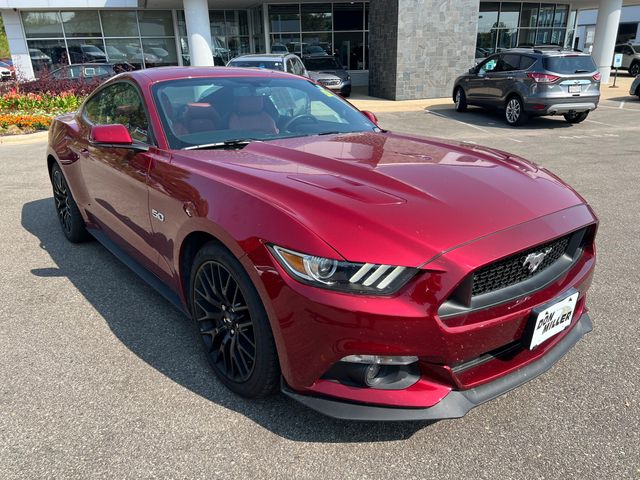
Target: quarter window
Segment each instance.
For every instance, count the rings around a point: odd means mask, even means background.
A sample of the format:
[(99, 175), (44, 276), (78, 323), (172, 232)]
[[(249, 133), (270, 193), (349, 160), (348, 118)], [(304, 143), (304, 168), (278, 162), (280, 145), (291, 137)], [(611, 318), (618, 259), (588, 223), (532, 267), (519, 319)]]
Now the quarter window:
[(129, 83), (121, 82), (104, 88), (88, 101), (83, 112), (86, 119), (90, 122), (97, 125), (110, 124), (124, 124), (133, 139), (145, 143), (150, 143), (149, 128), (145, 110), (142, 101), (135, 87)]

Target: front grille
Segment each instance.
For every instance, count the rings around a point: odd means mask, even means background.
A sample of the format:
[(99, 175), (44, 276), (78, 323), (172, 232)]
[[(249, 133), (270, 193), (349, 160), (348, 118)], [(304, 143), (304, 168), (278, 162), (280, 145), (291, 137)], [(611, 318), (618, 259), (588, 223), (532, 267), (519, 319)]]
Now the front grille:
[(339, 85), (341, 82), (341, 80), (337, 79), (321, 79), (317, 81), (324, 85), (328, 85), (326, 86), (333, 85)]
[[(498, 290), (524, 281), (540, 273), (553, 264), (565, 254), (570, 240), (571, 234), (555, 240), (515, 254), (481, 268), (473, 273), (472, 297), (477, 296)], [(532, 273), (530, 266), (525, 264), (527, 256), (546, 251), (544, 258)]]

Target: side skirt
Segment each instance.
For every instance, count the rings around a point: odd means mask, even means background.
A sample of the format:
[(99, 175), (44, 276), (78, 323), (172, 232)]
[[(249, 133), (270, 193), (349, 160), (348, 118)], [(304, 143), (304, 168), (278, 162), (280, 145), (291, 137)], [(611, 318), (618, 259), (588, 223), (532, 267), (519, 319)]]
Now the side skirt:
[(153, 274), (146, 269), (129, 255), (108, 237), (102, 230), (95, 228), (87, 228), (91, 235), (97, 240), (111, 253), (166, 299), (176, 308), (187, 317), (191, 318), (190, 312), (188, 312), (177, 294)]

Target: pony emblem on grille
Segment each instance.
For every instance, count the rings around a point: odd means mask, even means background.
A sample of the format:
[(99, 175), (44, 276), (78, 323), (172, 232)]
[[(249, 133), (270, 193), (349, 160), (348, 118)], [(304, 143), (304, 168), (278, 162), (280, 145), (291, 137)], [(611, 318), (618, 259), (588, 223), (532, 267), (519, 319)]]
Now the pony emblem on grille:
[(531, 253), (525, 259), (523, 263), (523, 267), (527, 267), (531, 273), (534, 273), (539, 267), (543, 261), (547, 254), (551, 252), (552, 248), (548, 248), (543, 251)]

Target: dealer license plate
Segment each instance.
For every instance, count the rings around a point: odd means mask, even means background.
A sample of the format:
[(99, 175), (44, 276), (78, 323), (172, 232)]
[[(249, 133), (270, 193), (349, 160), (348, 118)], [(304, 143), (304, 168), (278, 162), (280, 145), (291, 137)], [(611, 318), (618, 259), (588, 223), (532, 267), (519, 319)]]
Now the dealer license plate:
[(581, 85), (577, 84), (579, 85), (569, 85), (568, 89), (569, 93), (581, 93)]
[(550, 338), (556, 335), (567, 328), (571, 323), (573, 315), (579, 295), (577, 292), (562, 300), (539, 312), (536, 319), (529, 349), (533, 349)]

